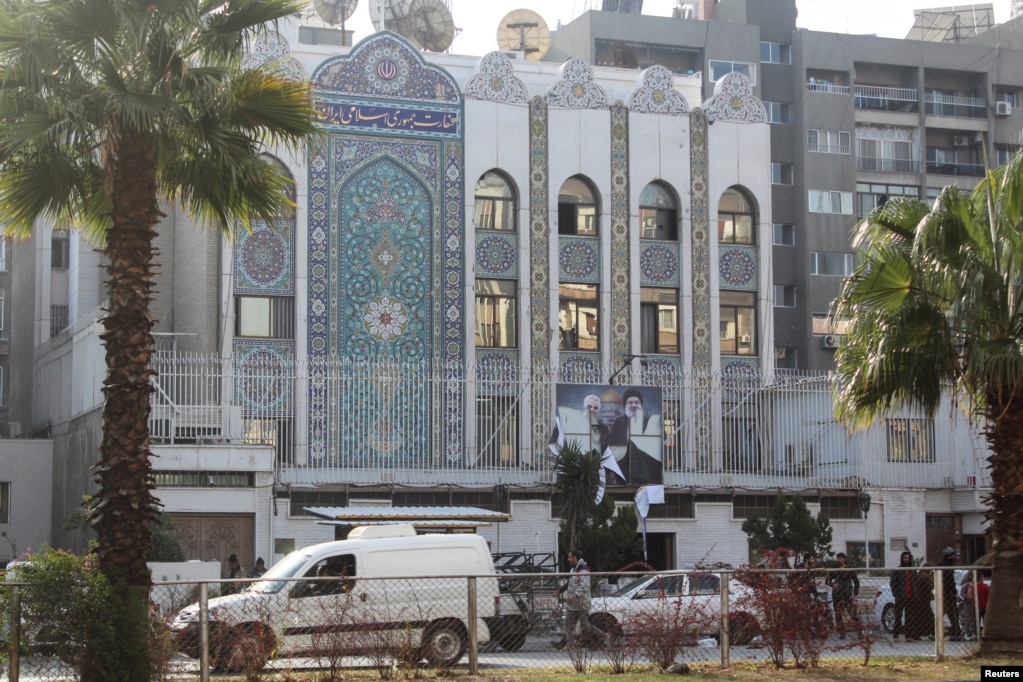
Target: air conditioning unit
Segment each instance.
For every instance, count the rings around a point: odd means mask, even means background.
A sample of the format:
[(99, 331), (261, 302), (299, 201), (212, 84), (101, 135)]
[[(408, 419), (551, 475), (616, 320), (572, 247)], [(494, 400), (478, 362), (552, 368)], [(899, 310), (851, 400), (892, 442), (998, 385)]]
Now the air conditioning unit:
[(970, 137), (967, 135), (953, 135), (953, 146), (958, 147), (969, 147), (971, 144)]
[(751, 345), (752, 341), (751, 335), (747, 334), (743, 334), (739, 336), (739, 345)]
[(841, 337), (837, 335), (824, 335), (821, 340), (821, 344), (822, 348), (827, 349), (837, 349), (841, 344)]
[(995, 116), (1010, 116), (1012, 113), (1012, 104), (1008, 102), (1004, 101), (997, 101), (995, 104)]

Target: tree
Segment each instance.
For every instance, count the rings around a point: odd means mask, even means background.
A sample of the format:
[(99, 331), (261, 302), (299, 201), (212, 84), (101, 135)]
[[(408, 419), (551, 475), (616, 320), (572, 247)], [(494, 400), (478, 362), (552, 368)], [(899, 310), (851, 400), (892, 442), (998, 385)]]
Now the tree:
[(638, 533), (639, 516), (634, 507), (630, 506), (617, 507), (613, 498), (606, 495), (600, 504), (596, 506), (592, 522), (579, 533), (578, 545), (592, 570), (603, 571), (619, 570), (628, 563), (643, 560), (643, 547), (642, 538)]
[(151, 375), (154, 239), (162, 216), (161, 200), (226, 233), (259, 219), (269, 221), (289, 206), (286, 177), (262, 153), (274, 146), (296, 150), (313, 128), (308, 84), (259, 70), (239, 68), (250, 39), (270, 23), (304, 8), (303, 0), (150, 0), (5, 0), (0, 7), (0, 205), (8, 236), (27, 236), (38, 219), (79, 230), (101, 250), (107, 265), (107, 301), (102, 321), (107, 371), (104, 383), (103, 431), (99, 461), (94, 470), (99, 489), (90, 513), (98, 538), (98, 565), (110, 581), (113, 602), (104, 613), (119, 620), (119, 650), (109, 655), (123, 665), (83, 669), (83, 680), (149, 679), (149, 658), (143, 643), (148, 616), (150, 524), (159, 509), (152, 494), (149, 429)]
[(810, 552), (819, 557), (830, 555), (831, 549), (832, 531), (828, 517), (820, 511), (816, 517), (812, 516), (802, 496), (789, 497), (778, 494), (767, 517), (763, 518), (754, 513), (743, 522), (742, 529), (748, 536), (750, 548), (755, 551), (786, 549), (797, 554), (805, 554)]
[(579, 441), (572, 439), (562, 445), (552, 460), (556, 476), (555, 488), (563, 501), (561, 526), (563, 531), (568, 533), (570, 547), (575, 548), (580, 529), (587, 527), (595, 512), (601, 462), (600, 454), (594, 450), (584, 452)]
[(944, 189), (932, 208), (919, 200), (894, 199), (879, 207), (857, 226), (854, 242), (861, 252), (861, 262), (845, 285), (836, 307), (836, 315), (850, 323), (846, 343), (837, 353), (836, 416), (855, 428), (865, 428), (904, 404), (933, 415), (951, 387), (953, 398), (967, 408), (971, 419), (982, 430), (989, 447), (991, 491), (985, 498), (994, 544), (994, 570), (982, 647), (983, 655), (1023, 655), (1023, 608), (1016, 597), (1023, 589), (1023, 419), (1023, 155), (1016, 154), (1007, 165), (989, 173), (971, 194), (950, 186)]

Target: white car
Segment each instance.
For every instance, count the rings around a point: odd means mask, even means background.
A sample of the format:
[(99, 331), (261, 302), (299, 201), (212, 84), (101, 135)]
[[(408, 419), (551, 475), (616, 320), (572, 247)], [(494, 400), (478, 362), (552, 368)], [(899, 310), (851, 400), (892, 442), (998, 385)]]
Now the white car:
[[(721, 607), (720, 576), (714, 573), (694, 571), (683, 573), (665, 573), (643, 577), (606, 596), (593, 598), (590, 611), (590, 621), (606, 633), (629, 636), (641, 631), (649, 619), (676, 619), (687, 627), (692, 627), (695, 635), (717, 637), (720, 630)], [(730, 611), (729, 618), (729, 638), (732, 645), (748, 644), (759, 634), (760, 628), (757, 619), (750, 613), (739, 607), (740, 600), (750, 592), (750, 588), (733, 579), (729, 584)]]
[[(877, 590), (874, 598), (873, 613), (875, 621), (880, 623), (884, 631), (890, 635), (894, 630), (895, 620), (895, 607), (890, 585), (886, 581)], [(969, 571), (962, 569), (956, 569), (955, 574), (957, 589), (961, 586), (964, 578)], [(945, 621), (945, 628), (951, 627), (946, 616)], [(933, 614), (934, 604), (932, 599), (930, 606)], [(939, 574), (935, 573), (935, 580)]]

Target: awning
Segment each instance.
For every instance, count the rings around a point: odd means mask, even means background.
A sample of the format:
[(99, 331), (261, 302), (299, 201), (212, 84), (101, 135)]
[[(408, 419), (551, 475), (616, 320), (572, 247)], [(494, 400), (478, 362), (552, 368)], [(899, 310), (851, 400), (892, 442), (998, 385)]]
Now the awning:
[(324, 525), (374, 525), (408, 523), (419, 529), (444, 528), (473, 528), (489, 526), (493, 523), (507, 522), (512, 518), (510, 514), (473, 507), (384, 507), (303, 507), (305, 511), (327, 520), (318, 522)]

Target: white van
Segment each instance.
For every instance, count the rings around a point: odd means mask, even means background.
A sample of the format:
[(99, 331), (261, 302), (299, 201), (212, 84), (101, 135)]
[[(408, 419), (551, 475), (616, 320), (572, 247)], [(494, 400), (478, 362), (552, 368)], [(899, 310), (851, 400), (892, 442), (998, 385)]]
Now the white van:
[[(321, 657), (387, 652), (445, 667), (461, 659), (468, 646), (468, 579), (460, 576), (477, 575), (477, 641), (481, 646), (491, 639), (487, 621), (494, 622), (498, 584), (488, 547), (483, 537), (469, 534), (417, 535), (412, 525), (358, 526), (345, 540), (319, 544), (292, 552), (241, 592), (208, 600), (211, 664), (216, 670), (237, 671), (262, 667), (269, 656), (315, 655)], [(177, 613), (170, 625), (181, 650), (192, 657), (199, 657), (199, 605), (194, 603)], [(284, 580), (297, 578), (316, 578), (312, 580)]]

